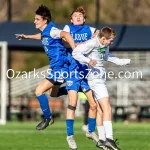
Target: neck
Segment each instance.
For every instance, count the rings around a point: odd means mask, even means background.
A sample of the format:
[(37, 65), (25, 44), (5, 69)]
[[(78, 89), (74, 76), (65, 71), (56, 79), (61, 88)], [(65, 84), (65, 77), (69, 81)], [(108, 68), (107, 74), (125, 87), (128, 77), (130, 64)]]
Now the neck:
[(38, 28), (42, 31), (46, 28), (47, 24), (44, 25), (40, 28)]

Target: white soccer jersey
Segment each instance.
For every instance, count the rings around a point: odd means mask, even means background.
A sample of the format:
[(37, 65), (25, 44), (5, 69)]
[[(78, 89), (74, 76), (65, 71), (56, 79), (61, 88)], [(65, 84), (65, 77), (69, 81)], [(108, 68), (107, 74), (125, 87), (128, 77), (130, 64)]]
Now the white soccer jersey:
[(96, 60), (97, 62), (96, 66), (94, 67), (103, 67), (103, 62), (104, 60), (110, 62), (115, 63), (117, 65), (122, 65), (120, 66), (130, 64), (130, 59), (120, 59), (114, 56), (113, 54), (109, 53), (109, 46), (107, 46), (107, 47), (101, 44), (97, 36), (96, 37), (89, 40), (84, 43), (77, 46), (73, 51), (72, 56), (81, 63), (84, 64), (88, 64), (90, 60)]
[(107, 89), (105, 82), (106, 80), (106, 74), (103, 63), (104, 60), (114, 63), (118, 65), (126, 65), (130, 63), (130, 59), (120, 59), (109, 53), (109, 46), (107, 46), (107, 47), (101, 44), (98, 38), (99, 37), (96, 37), (89, 40), (84, 43), (77, 46), (73, 51), (72, 56), (81, 63), (86, 64), (88, 64), (90, 60), (96, 60), (97, 62), (96, 66), (92, 67), (88, 65), (89, 70), (90, 68), (88, 75), (88, 83), (92, 91), (93, 91), (95, 100), (99, 100), (105, 97), (109, 97)]

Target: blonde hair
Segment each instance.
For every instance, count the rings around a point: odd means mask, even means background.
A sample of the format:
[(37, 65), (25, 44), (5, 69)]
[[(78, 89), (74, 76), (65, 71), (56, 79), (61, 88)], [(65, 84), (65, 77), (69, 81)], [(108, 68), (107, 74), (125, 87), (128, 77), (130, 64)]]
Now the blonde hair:
[(116, 37), (116, 33), (114, 29), (109, 27), (103, 27), (99, 32), (98, 36), (99, 38), (104, 37), (107, 39), (111, 38), (115, 38)]
[(78, 12), (82, 13), (85, 19), (86, 19), (86, 12), (83, 6), (78, 6), (80, 7), (75, 8), (72, 13), (71, 12), (70, 18), (72, 18), (73, 13)]

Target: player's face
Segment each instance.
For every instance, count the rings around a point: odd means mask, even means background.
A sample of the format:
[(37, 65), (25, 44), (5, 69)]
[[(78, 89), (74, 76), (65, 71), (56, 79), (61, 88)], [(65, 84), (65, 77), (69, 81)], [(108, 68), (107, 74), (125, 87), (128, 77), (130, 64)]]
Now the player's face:
[(113, 43), (114, 38), (112, 37), (111, 37), (107, 39), (104, 37), (103, 36), (100, 40), (101, 44), (105, 45), (106, 46), (107, 46)]
[(38, 15), (35, 15), (35, 20), (34, 21), (36, 28), (42, 30), (46, 27), (47, 23), (47, 20), (44, 20), (42, 16)]
[(82, 13), (78, 12), (74, 12), (72, 15), (71, 22), (73, 25), (80, 25), (84, 24), (85, 20), (85, 19)]

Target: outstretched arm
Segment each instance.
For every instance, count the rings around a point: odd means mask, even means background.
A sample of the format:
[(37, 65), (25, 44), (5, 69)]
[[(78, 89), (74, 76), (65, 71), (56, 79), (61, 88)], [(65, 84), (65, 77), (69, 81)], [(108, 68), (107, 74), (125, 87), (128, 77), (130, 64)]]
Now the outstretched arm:
[(130, 59), (121, 59), (114, 56), (113, 54), (109, 53), (109, 55), (107, 61), (110, 62), (114, 63), (114, 64), (122, 66), (125, 65), (129, 65), (131, 61)]
[(121, 59), (117, 57), (116, 57), (111, 53), (109, 53), (109, 48), (108, 48), (105, 54), (105, 60), (109, 62), (113, 63), (117, 65), (123, 66), (124, 65), (129, 65), (131, 61), (130, 59)]
[(30, 39), (41, 40), (41, 33), (37, 33), (39, 34), (30, 35), (20, 34), (15, 34), (16, 38), (20, 39), (18, 40), (26, 39)]

